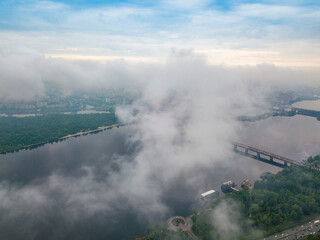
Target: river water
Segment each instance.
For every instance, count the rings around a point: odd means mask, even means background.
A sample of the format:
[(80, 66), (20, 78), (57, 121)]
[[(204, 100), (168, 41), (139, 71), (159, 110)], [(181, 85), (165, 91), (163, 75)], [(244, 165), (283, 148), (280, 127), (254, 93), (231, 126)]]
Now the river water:
[[(71, 223), (65, 215), (73, 206), (69, 203), (77, 196), (88, 187), (90, 196), (85, 195), (84, 199), (88, 198), (92, 201), (96, 201), (95, 196), (100, 196), (99, 189), (105, 187), (103, 180), (108, 178), (107, 174), (115, 174), (120, 170), (114, 159), (124, 159), (129, 162), (134, 158), (135, 154), (139, 149), (139, 144), (129, 144), (127, 140), (134, 132), (133, 127), (121, 127), (96, 134), (72, 138), (62, 142), (50, 144), (31, 150), (23, 150), (19, 152), (0, 156), (0, 201), (14, 201), (13, 206), (7, 205), (1, 205), (2, 209), (7, 207), (11, 216), (3, 215), (0, 221), (0, 231), (9, 239), (32, 239), (32, 234), (50, 239), (131, 239), (137, 235), (144, 235), (147, 225), (153, 222), (140, 217), (136, 211), (126, 204), (125, 200), (119, 199), (118, 204), (112, 206), (112, 212), (109, 208), (103, 207), (92, 215), (86, 213), (73, 219)], [(301, 160), (313, 155), (320, 153), (320, 122), (314, 118), (302, 116), (276, 117), (254, 122), (244, 122), (237, 132), (238, 141), (297, 160)], [(220, 190), (221, 182), (232, 180), (239, 185), (243, 180), (248, 179), (252, 182), (259, 179), (260, 174), (265, 171), (278, 172), (279, 168), (248, 158), (233, 153), (227, 164), (221, 163), (211, 167), (202, 168), (200, 178), (205, 180), (202, 185), (188, 186), (183, 185), (186, 179), (182, 176), (173, 183), (163, 188), (161, 202), (168, 206), (169, 210), (166, 214), (153, 221), (158, 222), (175, 215), (187, 216), (191, 213), (192, 209), (201, 206), (199, 193), (212, 189)], [(38, 192), (44, 191), (51, 199), (50, 204), (46, 204), (36, 218), (30, 213), (26, 214), (23, 205), (17, 198), (25, 196), (26, 188)], [(90, 167), (94, 172), (94, 187), (83, 184), (82, 178), (87, 174), (84, 169)], [(52, 187), (52, 179), (54, 175), (63, 176), (63, 180), (55, 180), (58, 187)], [(20, 233), (14, 226), (19, 220), (24, 226)], [(61, 181), (72, 196), (67, 192), (62, 194), (64, 187), (61, 188)], [(42, 182), (50, 182), (47, 186)], [(79, 190), (72, 192), (80, 186)], [(40, 201), (37, 197), (35, 201)], [(19, 211), (15, 212), (16, 207)]]
[(303, 160), (312, 155), (320, 154), (320, 121), (313, 117), (297, 115), (293, 117), (275, 117), (249, 123), (244, 123), (244, 126), (239, 131), (239, 141), (249, 145), (255, 146), (264, 150), (268, 151), (299, 161)]
[(294, 106), (292, 107), (301, 108), (313, 110), (320, 111), (320, 100), (313, 100), (311, 101), (303, 101), (297, 102), (291, 105)]

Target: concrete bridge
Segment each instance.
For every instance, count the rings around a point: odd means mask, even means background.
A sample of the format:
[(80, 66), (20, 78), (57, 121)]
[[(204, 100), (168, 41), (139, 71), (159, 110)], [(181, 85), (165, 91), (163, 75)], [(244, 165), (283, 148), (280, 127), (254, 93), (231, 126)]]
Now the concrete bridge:
[(314, 117), (320, 117), (320, 111), (316, 110), (307, 109), (294, 107), (288, 106), (282, 106), (278, 108), (274, 108), (270, 109), (273, 111), (282, 112), (294, 112), (295, 114), (307, 116)]
[(233, 142), (234, 151), (240, 154), (251, 157), (260, 161), (283, 168), (292, 165), (290, 164), (294, 165), (311, 169), (314, 169), (320, 171), (320, 169), (310, 166), (282, 156), (262, 150), (251, 146), (246, 145), (241, 143)]
[(296, 113), (296, 114), (308, 116), (315, 117), (320, 117), (320, 111), (307, 109), (293, 107), (290, 109)]

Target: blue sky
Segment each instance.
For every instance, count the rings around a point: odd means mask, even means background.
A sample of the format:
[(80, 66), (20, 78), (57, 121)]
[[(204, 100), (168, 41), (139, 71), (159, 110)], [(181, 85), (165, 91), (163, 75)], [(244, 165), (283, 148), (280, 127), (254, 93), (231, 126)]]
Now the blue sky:
[(318, 58), (320, 51), (319, 47), (320, 31), (320, 2), (307, 0), (273, 1), (234, 0), (226, 1), (218, 0), (214, 1), (206, 0), (178, 0), (146, 1), (142, 0), (126, 1), (90, 1), (86, 0), (54, 1), (26, 0), (3, 0), (0, 4), (0, 48), (6, 48), (16, 46), (21, 46), (33, 49), (47, 56), (74, 59), (94, 59), (98, 60), (123, 58), (130, 60), (156, 61), (165, 59), (172, 48), (193, 49), (208, 56), (210, 62), (217, 64), (241, 65), (262, 63), (266, 62), (278, 65), (299, 66), (307, 65), (314, 66), (320, 65)]

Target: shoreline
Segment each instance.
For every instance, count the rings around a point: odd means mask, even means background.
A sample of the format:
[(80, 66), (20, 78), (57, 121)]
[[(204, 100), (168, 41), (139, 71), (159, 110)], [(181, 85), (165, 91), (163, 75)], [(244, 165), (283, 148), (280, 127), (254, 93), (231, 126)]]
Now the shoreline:
[(101, 132), (116, 127), (118, 128), (124, 125), (118, 124), (114, 124), (106, 126), (101, 126), (96, 129), (92, 130), (85, 131), (81, 131), (73, 134), (69, 134), (67, 135), (54, 140), (41, 142), (24, 146), (20, 148), (15, 149), (8, 151), (0, 152), (0, 155), (5, 155), (11, 153), (18, 152), (21, 150), (31, 150), (44, 145), (48, 143), (58, 142), (63, 141), (70, 138), (86, 135)]

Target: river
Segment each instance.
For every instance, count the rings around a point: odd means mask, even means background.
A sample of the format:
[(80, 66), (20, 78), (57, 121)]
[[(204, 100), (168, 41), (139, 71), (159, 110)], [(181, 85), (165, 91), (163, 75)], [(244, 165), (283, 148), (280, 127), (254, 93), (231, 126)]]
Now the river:
[(294, 107), (298, 108), (302, 108), (312, 110), (320, 111), (320, 100), (311, 100), (307, 101), (303, 101), (297, 102), (291, 105)]
[[(117, 204), (111, 206), (104, 206), (104, 197), (108, 201), (109, 197), (100, 194), (110, 186), (103, 180), (108, 179), (108, 175), (117, 174), (120, 170), (115, 159), (123, 159), (128, 162), (133, 161), (135, 154), (141, 146), (137, 144), (129, 144), (127, 140), (134, 132), (134, 128), (129, 126), (108, 130), (100, 133), (69, 139), (61, 142), (50, 144), (31, 150), (23, 150), (19, 152), (0, 156), (0, 179), (1, 183), (0, 194), (0, 202), (11, 201), (18, 203), (8, 210), (14, 218), (3, 215), (0, 224), (0, 231), (6, 235), (19, 240), (25, 233), (26, 239), (34, 233), (34, 228), (38, 229), (46, 239), (131, 239), (136, 235), (144, 234), (148, 225), (157, 222), (162, 221), (173, 215), (188, 216), (193, 209), (201, 206), (199, 193), (212, 189), (220, 190), (221, 182), (231, 180), (240, 185), (241, 181), (248, 179), (252, 182), (259, 179), (260, 174), (265, 171), (278, 172), (279, 168), (248, 158), (235, 154), (228, 159), (212, 166), (203, 168), (199, 177), (201, 184), (192, 186), (184, 184), (188, 177), (182, 175), (169, 185), (163, 187), (161, 202), (168, 206), (169, 211), (165, 215), (152, 220), (141, 218), (137, 211), (127, 204), (127, 199), (118, 198)], [(320, 123), (314, 118), (302, 116), (292, 117), (275, 117), (255, 122), (246, 122), (237, 130), (238, 141), (297, 160), (301, 160), (313, 155), (320, 153)], [(37, 217), (30, 216), (20, 209), (24, 204), (17, 206), (19, 202), (18, 197), (24, 199), (26, 190), (32, 193), (45, 192), (51, 202), (41, 207), (41, 211)], [(65, 216), (74, 205), (79, 204), (79, 198), (81, 203), (96, 202), (99, 210), (90, 215), (86, 210), (82, 214), (71, 219)], [(21, 236), (11, 229), (19, 221), (23, 223), (29, 221), (33, 222), (25, 225)], [(88, 175), (87, 168), (92, 169), (94, 177), (90, 181), (93, 186), (83, 183), (83, 179)], [(18, 213), (14, 212), (15, 207), (19, 209)], [(81, 195), (81, 191), (89, 193)], [(34, 201), (40, 201), (38, 196)], [(64, 188), (69, 190), (64, 192)], [(29, 206), (27, 202), (25, 206)]]

